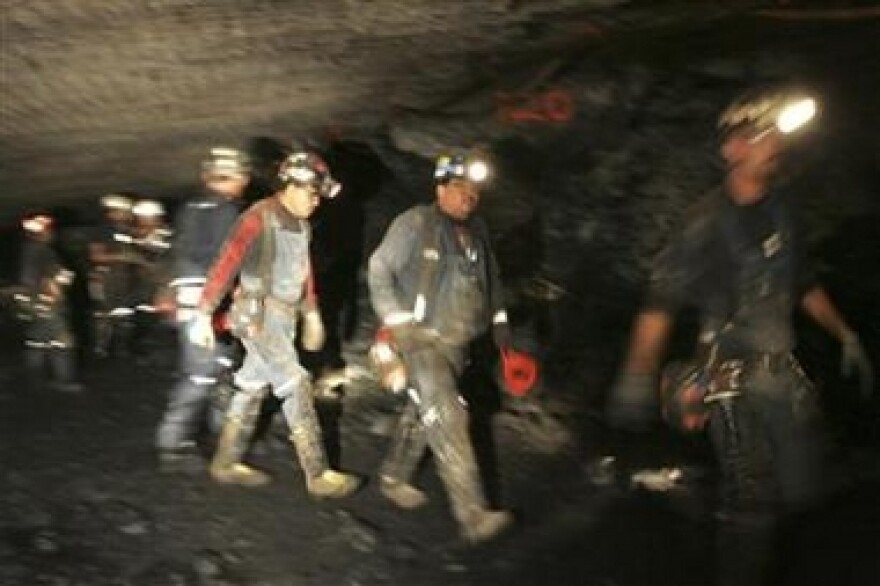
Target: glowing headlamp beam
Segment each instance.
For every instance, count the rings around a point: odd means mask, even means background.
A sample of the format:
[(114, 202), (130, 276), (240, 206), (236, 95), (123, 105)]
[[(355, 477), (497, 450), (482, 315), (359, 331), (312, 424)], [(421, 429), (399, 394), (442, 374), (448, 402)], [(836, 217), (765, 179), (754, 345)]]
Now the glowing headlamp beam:
[(477, 182), (482, 182), (488, 177), (489, 171), (488, 165), (482, 161), (472, 161), (467, 168), (467, 178), (472, 181)]
[(814, 117), (817, 109), (815, 100), (811, 98), (804, 98), (786, 105), (780, 112), (776, 120), (776, 125), (779, 131), (784, 134), (788, 134), (796, 130), (804, 125)]

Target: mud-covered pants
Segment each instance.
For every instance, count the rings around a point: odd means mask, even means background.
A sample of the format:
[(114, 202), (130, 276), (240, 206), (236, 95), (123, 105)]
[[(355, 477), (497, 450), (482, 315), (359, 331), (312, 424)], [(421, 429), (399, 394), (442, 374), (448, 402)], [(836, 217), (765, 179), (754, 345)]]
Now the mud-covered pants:
[(787, 357), (774, 369), (760, 362), (745, 363), (741, 380), (741, 396), (713, 404), (710, 415), (709, 432), (721, 471), (720, 494), (721, 507), (718, 514), (717, 555), (718, 571), (717, 584), (725, 586), (760, 585), (766, 578), (778, 518), (781, 513), (796, 511), (810, 505), (819, 497), (821, 489), (823, 441), (821, 417), (814, 389), (792, 357)]
[[(156, 445), (159, 450), (174, 450), (193, 442), (204, 424), (206, 415), (209, 411), (213, 390), (221, 374), (234, 365), (235, 350), (233, 345), (218, 340), (213, 349), (202, 348), (189, 342), (186, 323), (180, 323), (178, 329), (180, 378), (171, 391), (166, 409), (157, 430)], [(212, 426), (220, 422), (210, 422)]]
[(321, 431), (314, 405), (310, 374), (300, 365), (294, 342), (296, 333), (297, 316), (293, 307), (269, 300), (266, 303), (263, 325), (257, 334), (242, 340), (246, 353), (242, 366), (235, 374), (236, 392), (231, 401), (226, 416), (236, 421), (243, 430), (243, 435), (249, 439), (258, 418), (262, 401), (269, 390), (278, 398), (304, 473), (307, 477), (314, 478), (319, 476), (328, 468), (328, 464)]
[(400, 419), (388, 454), (379, 471), (383, 477), (408, 483), (425, 452), (426, 447), (430, 447), (437, 465), (438, 472), (446, 488), (455, 518), (462, 526), (475, 513), (486, 509), (487, 505), (469, 432), (467, 407), (458, 392), (457, 381), (464, 367), (464, 349), (436, 344), (423, 346), (404, 353), (408, 376), (413, 391)]

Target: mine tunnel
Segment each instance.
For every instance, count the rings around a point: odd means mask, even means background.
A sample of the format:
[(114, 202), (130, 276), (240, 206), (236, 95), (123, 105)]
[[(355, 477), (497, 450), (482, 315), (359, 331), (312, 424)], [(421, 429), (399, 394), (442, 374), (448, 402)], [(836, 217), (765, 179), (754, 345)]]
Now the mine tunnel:
[[(320, 2), (197, 0), (84, 1), (9, 0), (0, 7), (0, 332), (0, 585), (255, 586), (496, 585), (880, 585), (880, 396), (868, 368), (880, 369), (880, 129), (879, 6), (869, 0), (481, 0), (335, 0)], [(728, 135), (732, 103), (757, 88), (795, 88), (815, 109), (807, 125), (781, 140), (772, 161), (772, 186), (785, 192), (797, 234), (791, 262), (809, 283), (773, 315), (793, 333), (790, 352), (762, 351), (759, 363), (798, 378), (784, 397), (785, 417), (815, 417), (821, 496), (790, 510), (772, 498), (767, 527), (728, 547), (724, 532), (734, 514), (724, 505), (735, 483), (756, 430), (730, 424), (747, 391), (715, 394), (722, 382), (712, 377), (696, 404), (700, 425), (686, 430), (673, 424), (668, 395), (658, 391), (667, 365), (692, 363), (704, 341), (706, 297), (693, 293), (672, 308), (662, 356), (646, 376), (653, 388), (651, 418), (638, 429), (617, 425), (609, 414), (622, 380), (633, 371), (636, 334), (655, 298), (659, 264), (673, 241), (721, 276), (708, 286), (738, 278), (709, 261), (684, 230), (703, 197), (729, 187), (741, 118)], [(318, 499), (288, 422), (287, 398), (269, 381), (243, 459), (272, 478), (258, 488), (217, 481), (216, 454), (242, 379), (233, 375), (249, 348), (214, 324), (239, 361), (212, 382), (191, 438), (195, 468), (166, 470), (155, 442), (176, 386), (190, 375), (180, 357), (192, 324), (169, 285), (177, 246), (201, 227), (181, 220), (202, 189), (212, 149), (235, 149), (247, 162), (239, 218), (299, 185), (297, 152), (315, 153), (303, 172), (331, 177), (343, 187), (336, 197), (314, 198), (318, 208), (293, 231), (310, 236), (309, 273), (325, 335), (324, 344), (286, 356), (303, 371), (329, 466), (360, 478), (359, 491), (340, 499)], [(492, 319), (468, 347), (450, 403), (459, 406), (486, 511), (508, 511), (503, 532), (481, 540), (460, 514), (445, 437), (415, 384), (396, 392), (384, 388), (372, 357), (379, 330), (397, 327), (376, 307), (372, 261), (401, 215), (412, 209), (438, 209), (451, 181), (472, 181), (455, 171), (453, 153), (478, 153), (491, 169), (477, 200), (485, 248), (466, 248), (464, 259), (496, 260), (504, 320)], [(104, 214), (115, 200), (160, 216), (165, 235), (131, 274), (124, 311), (112, 315), (96, 294), (94, 243), (107, 236)], [(428, 501), (409, 511), (386, 498), (381, 469), (408, 408), (430, 439), (410, 481)], [(48, 227), (56, 304), (27, 283), (34, 268), (29, 239)], [(761, 242), (768, 272), (788, 253), (788, 231), (768, 212), (773, 236)], [(526, 356), (536, 378), (514, 392), (504, 347)], [(737, 144), (750, 153), (781, 131), (778, 118)], [(798, 436), (769, 434), (772, 458), (804, 447)], [(57, 310), (65, 333), (36, 339), (34, 328)], [(134, 231), (113, 245), (131, 251), (148, 242)], [(509, 326), (504, 344), (492, 339), (499, 323)], [(728, 423), (733, 431), (719, 441), (712, 429)], [(750, 357), (721, 363), (748, 369)], [(235, 244), (233, 224), (220, 236)]]

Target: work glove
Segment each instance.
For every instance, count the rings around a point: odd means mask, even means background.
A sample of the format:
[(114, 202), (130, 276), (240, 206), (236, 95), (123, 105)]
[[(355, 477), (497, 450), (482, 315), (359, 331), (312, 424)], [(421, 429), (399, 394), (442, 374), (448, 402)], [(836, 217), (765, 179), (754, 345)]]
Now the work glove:
[(841, 374), (845, 377), (849, 377), (857, 374), (859, 378), (861, 394), (866, 399), (871, 397), (873, 390), (873, 369), (865, 351), (858, 338), (855, 334), (850, 334), (845, 337), (842, 345), (841, 364)]
[(623, 372), (618, 377), (611, 390), (606, 409), (606, 416), (609, 424), (613, 427), (630, 431), (645, 431), (659, 418), (659, 394), (656, 388), (654, 375), (650, 373), (639, 373)]
[(188, 326), (187, 331), (188, 338), (191, 343), (197, 346), (207, 349), (212, 349), (215, 344), (215, 337), (211, 315), (202, 311), (197, 311)]
[(310, 352), (317, 352), (323, 347), (326, 337), (326, 333), (320, 312), (316, 309), (305, 310), (302, 316), (302, 345), (304, 349)]

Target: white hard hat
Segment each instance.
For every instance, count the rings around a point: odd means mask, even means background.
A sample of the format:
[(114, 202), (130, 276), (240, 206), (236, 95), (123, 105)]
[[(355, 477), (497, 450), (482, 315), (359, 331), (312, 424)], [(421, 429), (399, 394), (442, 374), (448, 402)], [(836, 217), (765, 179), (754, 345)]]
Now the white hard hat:
[(132, 208), (132, 213), (137, 216), (148, 217), (153, 217), (164, 216), (165, 212), (161, 203), (156, 200), (141, 200), (134, 204)]
[(43, 233), (51, 229), (54, 223), (53, 218), (47, 214), (34, 214), (26, 216), (22, 220), (22, 228), (26, 231), (35, 234)]
[(108, 209), (131, 211), (132, 206), (131, 198), (118, 194), (109, 194), (101, 197), (101, 205)]

